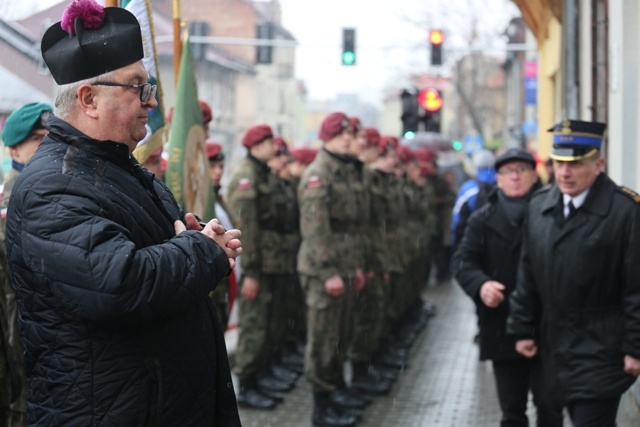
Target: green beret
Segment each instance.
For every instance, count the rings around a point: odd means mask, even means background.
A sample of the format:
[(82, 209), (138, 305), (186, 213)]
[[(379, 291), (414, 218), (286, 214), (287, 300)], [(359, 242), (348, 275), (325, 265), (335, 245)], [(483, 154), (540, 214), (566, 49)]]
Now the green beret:
[(44, 124), (41, 118), (43, 112), (53, 113), (53, 109), (50, 105), (43, 103), (29, 103), (11, 113), (5, 123), (2, 133), (2, 139), (5, 146), (9, 147), (17, 145), (26, 139), (33, 130), (44, 128)]

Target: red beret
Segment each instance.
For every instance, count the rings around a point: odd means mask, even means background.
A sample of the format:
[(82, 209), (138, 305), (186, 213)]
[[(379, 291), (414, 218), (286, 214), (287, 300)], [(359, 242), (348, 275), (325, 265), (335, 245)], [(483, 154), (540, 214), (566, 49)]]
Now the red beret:
[(380, 144), (380, 134), (376, 129), (372, 128), (365, 128), (364, 131), (365, 131), (366, 143), (368, 147), (378, 147)]
[[(212, 119), (213, 118), (212, 111), (210, 107), (207, 103), (203, 101), (199, 101), (199, 105), (202, 113), (203, 124), (206, 126)], [(174, 111), (174, 107), (171, 107), (167, 116), (167, 122), (171, 123), (172, 119), (172, 116)]]
[(398, 149), (398, 157), (401, 162), (405, 164), (406, 164), (416, 159), (414, 152), (408, 147), (404, 146), (399, 146)]
[(244, 136), (242, 140), (242, 145), (248, 148), (252, 147), (260, 143), (269, 138), (273, 138), (273, 133), (271, 127), (268, 125), (264, 124), (254, 126), (248, 129)]
[(434, 153), (431, 149), (424, 147), (415, 150), (414, 153), (416, 157), (419, 161), (426, 162), (430, 163), (434, 161), (436, 157)]
[(201, 100), (200, 99), (199, 104), (202, 113), (204, 126), (205, 125), (207, 125), (213, 118), (212, 110), (210, 106), (205, 102)]
[(380, 138), (380, 148), (379, 152), (381, 155), (385, 155), (390, 149), (395, 150), (397, 150), (399, 146), (399, 142), (397, 137), (392, 136), (384, 136)]
[(292, 150), (291, 153), (296, 161), (302, 164), (307, 165), (311, 164), (315, 158), (319, 150), (309, 147), (303, 147), (297, 148)]
[(224, 160), (224, 154), (223, 154), (221, 145), (217, 143), (213, 142), (210, 142), (206, 144), (206, 150), (207, 158), (210, 160), (216, 160), (214, 161)]
[(281, 137), (275, 137), (274, 139), (274, 143), (276, 147), (277, 151), (277, 155), (281, 155), (286, 154), (289, 152), (287, 144), (285, 140)]
[(319, 139), (324, 142), (328, 141), (340, 134), (344, 130), (351, 127), (349, 119), (344, 113), (339, 112), (335, 112), (328, 115), (323, 121), (320, 128), (319, 135)]
[(350, 117), (349, 120), (350, 123), (356, 132), (360, 132), (362, 129), (362, 127), (360, 119), (356, 117)]

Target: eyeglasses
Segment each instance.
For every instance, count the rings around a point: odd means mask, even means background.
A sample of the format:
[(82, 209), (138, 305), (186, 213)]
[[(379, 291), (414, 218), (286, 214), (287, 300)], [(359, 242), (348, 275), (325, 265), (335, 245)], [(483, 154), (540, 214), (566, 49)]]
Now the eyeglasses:
[(151, 96), (155, 96), (157, 89), (157, 85), (153, 85), (149, 83), (141, 84), (124, 84), (109, 82), (101, 82), (97, 83), (93, 83), (93, 85), (103, 86), (118, 87), (127, 87), (140, 89), (140, 98), (141, 102), (145, 103), (149, 100)]
[(496, 172), (500, 175), (510, 175), (515, 173), (515, 174), (519, 175), (525, 172), (528, 172), (533, 170), (533, 168), (526, 166), (518, 166), (514, 168), (502, 168)]

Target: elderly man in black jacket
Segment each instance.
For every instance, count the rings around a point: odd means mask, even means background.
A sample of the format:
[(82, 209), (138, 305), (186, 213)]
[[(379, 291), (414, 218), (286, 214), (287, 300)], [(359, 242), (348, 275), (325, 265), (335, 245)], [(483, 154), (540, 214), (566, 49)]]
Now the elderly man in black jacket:
[(508, 298), (515, 286), (522, 237), (523, 219), (530, 195), (540, 186), (535, 169), (535, 162), (530, 153), (519, 149), (510, 149), (496, 159), (497, 187), (489, 193), (486, 203), (470, 217), (463, 239), (452, 261), (452, 269), (458, 282), (476, 304), (479, 318), (480, 332), (480, 360), (492, 360), (502, 415), (501, 427), (529, 426), (526, 412), (529, 389), (537, 409), (537, 425), (541, 427), (562, 426), (562, 406), (550, 398), (538, 358), (530, 360), (516, 353), (513, 338), (506, 335), (506, 321), (509, 313)]
[(217, 282), (227, 275), (241, 249), (238, 230), (225, 231), (215, 219), (202, 228), (193, 214), (184, 215), (167, 188), (130, 155), (145, 134), (149, 108), (156, 107), (155, 87), (147, 83), (148, 75), (142, 63), (143, 51), (139, 24), (134, 16), (123, 8), (103, 8), (88, 0), (73, 3), (80, 17), (66, 15), (45, 33), (42, 43), (43, 57), (60, 88), (56, 101), (56, 115), (47, 122), (49, 133), (22, 173), (13, 190), (8, 213), (7, 230), (8, 259), (17, 296), (29, 384), (28, 401), (28, 425), (129, 426), (240, 426), (224, 341), (209, 294)]
[(640, 369), (640, 196), (628, 189), (617, 186), (602, 170), (605, 163), (599, 152), (606, 124), (571, 120), (566, 120), (553, 127), (554, 143), (551, 153), (554, 163), (556, 184), (537, 193), (531, 200), (524, 230), (524, 240), (517, 287), (510, 300), (511, 313), (507, 330), (517, 339), (516, 350), (528, 358), (540, 354), (553, 375), (555, 389), (568, 407), (574, 426), (614, 426), (620, 395), (637, 379)]

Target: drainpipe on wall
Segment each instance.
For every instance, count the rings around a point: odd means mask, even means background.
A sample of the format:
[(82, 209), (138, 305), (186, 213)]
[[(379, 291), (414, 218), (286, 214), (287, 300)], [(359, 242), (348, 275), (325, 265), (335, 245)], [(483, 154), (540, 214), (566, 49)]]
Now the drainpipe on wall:
[(563, 69), (563, 98), (562, 103), (563, 117), (575, 119), (579, 119), (579, 91), (578, 58), (579, 36), (578, 23), (579, 9), (578, 0), (565, 0), (563, 3), (562, 20), (563, 42), (562, 71)]

